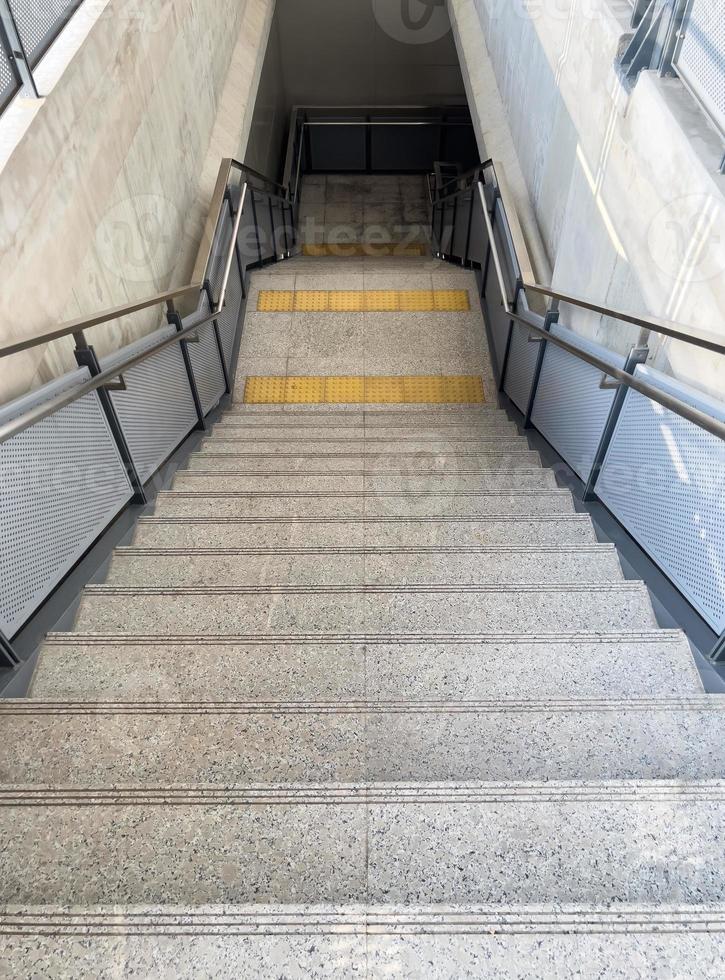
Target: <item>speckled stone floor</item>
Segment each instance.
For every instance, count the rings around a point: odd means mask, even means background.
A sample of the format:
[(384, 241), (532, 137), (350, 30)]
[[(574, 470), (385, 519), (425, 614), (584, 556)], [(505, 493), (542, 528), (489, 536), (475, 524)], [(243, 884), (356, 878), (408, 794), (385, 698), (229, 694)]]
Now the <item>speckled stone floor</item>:
[[(473, 274), (428, 258), (362, 257), (296, 258), (254, 273), (240, 355), (235, 402), (111, 561), (104, 580), (86, 588), (73, 631), (48, 635), (28, 700), (0, 702), (0, 976), (46, 978), (192, 977), (329, 978), (719, 978), (725, 953), (725, 867), (720, 828), (725, 821), (724, 699), (704, 695), (684, 636), (659, 628), (645, 587), (625, 578), (615, 548), (601, 542), (513, 423), (498, 408)], [(245, 405), (245, 378), (332, 375), (481, 375), (487, 399), (484, 405)], [(422, 182), (320, 180), (305, 182), (304, 211), (324, 231), (347, 222), (356, 236), (379, 224), (391, 236), (425, 220)], [(470, 313), (259, 313), (255, 304), (259, 289), (467, 289)]]

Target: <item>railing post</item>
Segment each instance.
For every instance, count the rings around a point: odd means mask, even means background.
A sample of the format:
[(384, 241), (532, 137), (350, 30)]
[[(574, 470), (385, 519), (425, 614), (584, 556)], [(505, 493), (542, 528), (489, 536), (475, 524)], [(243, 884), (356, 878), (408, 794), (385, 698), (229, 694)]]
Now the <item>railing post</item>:
[[(620, 382), (617, 388), (609, 414), (594, 459), (588, 480), (584, 489), (583, 501), (590, 502), (597, 499), (595, 488), (627, 396), (628, 386)], [(633, 347), (628, 356), (623, 370), (627, 373), (633, 375), (638, 365), (646, 362), (649, 352), (648, 347)]]
[(0, 22), (1, 26), (0, 37), (4, 35), (8, 44), (8, 54), (18, 79), (27, 95), (34, 98), (40, 98), (21, 38), (11, 9), (8, 0), (0, 0)]
[(725, 631), (720, 636), (715, 646), (708, 656), (708, 659), (715, 664), (725, 663)]
[(15, 652), (11, 644), (2, 631), (0, 631), (0, 665), (4, 666), (11, 669), (15, 667), (20, 663), (20, 659)]
[[(228, 372), (225, 360), (218, 320), (216, 318), (212, 321), (212, 325), (225, 383), (225, 389), (227, 395), (231, 392), (231, 386)], [(208, 280), (204, 280), (203, 289), (207, 296), (210, 311), (215, 310), (215, 304), (211, 286)]]
[[(138, 505), (145, 505), (148, 501), (143, 487), (143, 483), (137, 470), (119, 418), (109, 392), (104, 386), (98, 389), (98, 396), (110, 429), (123, 463), (133, 490), (132, 503)], [(99, 375), (102, 369), (95, 351), (93, 347), (88, 345), (82, 331), (74, 335), (76, 344), (75, 357), (78, 364), (87, 367), (92, 377)]]
[(462, 263), (464, 267), (469, 265), (470, 242), (471, 236), (475, 194), (474, 185), (471, 185), (471, 194), (468, 218), (466, 238), (464, 256)]
[[(206, 426), (203, 409), (200, 398), (195, 378), (186, 340), (182, 338), (179, 342), (186, 370), (190, 388), (196, 411), (198, 420), (196, 429), (202, 431), (206, 431)], [(176, 328), (178, 333), (183, 329), (183, 325), (181, 317), (175, 309), (172, 302), (168, 302), (167, 321)]]
[[(531, 419), (540, 380), (547, 343), (546, 339), (542, 338), (540, 340), (536, 363), (532, 381), (530, 394), (525, 415), (524, 428), (529, 430), (532, 426)], [(550, 332), (552, 325), (558, 321), (559, 315), (559, 300), (552, 300), (549, 305), (545, 318), (543, 328), (546, 332)]]
[(263, 264), (262, 251), (260, 239), (259, 225), (257, 217), (257, 213), (255, 199), (255, 192), (253, 187), (250, 184), (249, 187), (253, 218), (259, 263), (260, 269)]

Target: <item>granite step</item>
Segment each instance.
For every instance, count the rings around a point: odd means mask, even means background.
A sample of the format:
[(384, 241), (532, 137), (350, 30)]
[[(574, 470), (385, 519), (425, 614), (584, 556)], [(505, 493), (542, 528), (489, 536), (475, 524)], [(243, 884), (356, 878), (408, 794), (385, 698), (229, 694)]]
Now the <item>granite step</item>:
[(309, 977), (318, 980), (380, 980), (384, 977), (418, 978), (422, 962), (429, 980), (457, 977), (495, 977), (499, 980), (521, 980), (521, 963), (530, 977), (632, 977), (632, 964), (642, 965), (639, 976), (717, 978), (725, 952), (725, 908), (720, 904), (696, 907), (670, 903), (660, 907), (629, 904), (608, 910), (593, 906), (542, 909), (517, 906), (419, 906), (222, 905), (213, 909), (129, 907), (68, 909), (48, 906), (0, 910), (0, 953), (16, 966), (16, 976), (36, 976), (39, 963), (46, 965), (47, 976), (96, 980), (133, 974), (146, 977), (165, 977), (172, 963), (174, 977), (191, 980), (201, 977)]
[(701, 908), (722, 902), (725, 886), (720, 828), (725, 820), (725, 782), (631, 781), (507, 783), (327, 784), (236, 786), (80, 788), (4, 786), (0, 790), (4, 821), (0, 905), (195, 905), (251, 903), (311, 903), (432, 904), (555, 905), (558, 910), (577, 903), (599, 907), (673, 904)]
[(550, 631), (651, 629), (657, 625), (646, 588), (640, 583), (623, 582), (594, 585), (534, 585), (526, 584), (432, 586), (209, 586), (150, 588), (95, 585), (86, 587), (75, 619), (78, 631), (126, 634), (132, 628), (135, 634), (154, 636), (201, 633), (222, 638), (261, 635), (323, 635), (332, 633), (351, 638), (367, 633), (390, 637), (412, 634), (426, 636), (466, 635), (480, 631), (537, 633), (544, 622)]
[(304, 453), (286, 452), (213, 453), (208, 451), (190, 455), (187, 469), (208, 471), (212, 469), (222, 474), (226, 471), (253, 473), (276, 472), (331, 473), (342, 472), (398, 473), (441, 474), (451, 475), (511, 471), (541, 466), (539, 454), (531, 450), (504, 452), (494, 450), (464, 453), (404, 452), (383, 453), (377, 452)]
[(725, 696), (702, 696), (698, 698), (656, 699), (424, 701), (239, 702), (69, 703), (0, 700), (0, 785), (77, 787), (183, 785), (258, 785), (264, 783), (349, 783), (647, 779), (691, 781), (725, 779), (725, 755), (721, 752), (725, 730)]
[(467, 550), (437, 549), (400, 551), (350, 548), (266, 550), (236, 549), (164, 549), (121, 547), (116, 549), (106, 579), (107, 584), (123, 586), (162, 586), (293, 584), (383, 584), (393, 582), (401, 584), (497, 584), (505, 582), (594, 583), (623, 581), (623, 574), (614, 546), (598, 544), (573, 548), (471, 549)]
[(467, 491), (557, 489), (554, 470), (539, 468), (508, 473), (457, 475), (434, 474), (430, 475), (393, 474), (387, 475), (339, 473), (333, 475), (293, 473), (266, 473), (252, 474), (228, 472), (222, 475), (212, 470), (178, 470), (173, 480), (172, 489), (202, 492), (284, 492), (288, 493), (376, 491), (385, 492), (454, 492)]
[(443, 422), (425, 424), (410, 422), (405, 425), (374, 425), (361, 421), (357, 424), (339, 425), (335, 422), (312, 425), (310, 420), (282, 424), (243, 419), (231, 420), (224, 418), (215, 424), (209, 437), (211, 441), (218, 439), (234, 440), (267, 439), (275, 440), (286, 439), (291, 441), (304, 440), (323, 440), (327, 439), (356, 441), (368, 439), (407, 440), (432, 440), (463, 439), (467, 441), (495, 436), (517, 437), (518, 431), (515, 422), (495, 416), (491, 419), (473, 423)]
[(259, 440), (252, 436), (244, 439), (215, 437), (205, 438), (194, 455), (199, 456), (243, 455), (250, 454), (266, 455), (275, 454), (282, 458), (292, 455), (347, 455), (356, 454), (377, 455), (402, 454), (453, 455), (460, 453), (495, 452), (503, 456), (518, 452), (530, 452), (528, 442), (524, 437), (514, 436), (499, 437), (492, 435), (483, 438), (469, 439), (409, 439), (387, 440), (366, 437), (362, 442), (353, 443), (349, 438), (337, 439), (304, 439), (290, 440), (286, 438)]
[(281, 405), (234, 403), (225, 409), (222, 418), (228, 421), (249, 418), (260, 420), (268, 417), (278, 424), (299, 424), (299, 420), (331, 420), (335, 425), (364, 423), (368, 425), (380, 423), (384, 425), (413, 423), (418, 424), (428, 424), (440, 421), (475, 422), (496, 418), (507, 419), (507, 414), (492, 403), (473, 406), (451, 405), (432, 406), (428, 404), (411, 404), (403, 406), (393, 403), (364, 407), (358, 404)]
[(223, 690), (225, 698), (240, 700), (275, 700), (424, 699), (434, 694), (437, 699), (536, 698), (590, 698), (685, 697), (704, 693), (688, 643), (680, 631), (654, 630), (622, 633), (534, 633), (524, 636), (505, 633), (425, 641), (412, 638), (394, 643), (380, 637), (363, 637), (357, 643), (332, 637), (225, 641), (203, 636), (152, 638), (115, 637), (98, 634), (51, 633), (43, 645), (31, 690), (31, 698), (63, 700), (215, 700)]
[(464, 518), (460, 517), (434, 518), (302, 518), (295, 520), (280, 518), (139, 518), (132, 543), (137, 546), (188, 548), (201, 547), (211, 548), (348, 547), (433, 547), (440, 546), (491, 547), (506, 546), (563, 547), (571, 544), (596, 543), (596, 536), (589, 515), (561, 514), (536, 518)]
[(219, 518), (252, 517), (398, 517), (532, 517), (574, 513), (574, 504), (570, 490), (499, 491), (395, 493), (380, 492), (368, 493), (239, 493), (231, 491), (163, 491), (158, 494), (155, 504), (155, 514), (158, 518), (171, 517), (215, 517)]

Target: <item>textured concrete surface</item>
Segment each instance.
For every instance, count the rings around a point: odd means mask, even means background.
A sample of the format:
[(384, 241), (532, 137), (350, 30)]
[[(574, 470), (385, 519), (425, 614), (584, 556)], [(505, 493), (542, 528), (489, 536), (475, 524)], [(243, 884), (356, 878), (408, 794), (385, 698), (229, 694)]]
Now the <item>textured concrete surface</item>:
[(125, 700), (214, 701), (223, 692), (225, 698), (268, 701), (281, 700), (424, 699), (434, 694), (437, 699), (600, 697), (685, 697), (702, 694), (702, 687), (688, 644), (678, 632), (655, 631), (634, 633), (574, 634), (463, 638), (426, 642), (410, 638), (392, 643), (369, 636), (359, 643), (332, 638), (302, 640), (289, 638), (261, 643), (248, 639), (223, 643), (203, 636), (154, 640), (54, 633), (44, 645), (31, 692), (33, 698), (76, 701)]
[(719, 747), (725, 721), (725, 697), (705, 696), (674, 700), (524, 700), (421, 702), (297, 702), (268, 705), (243, 702), (71, 705), (4, 701), (0, 706), (0, 780), (4, 784), (75, 786), (101, 785), (154, 787), (162, 783), (232, 785), (291, 782), (398, 782), (490, 780), (602, 779), (725, 780), (725, 761)]

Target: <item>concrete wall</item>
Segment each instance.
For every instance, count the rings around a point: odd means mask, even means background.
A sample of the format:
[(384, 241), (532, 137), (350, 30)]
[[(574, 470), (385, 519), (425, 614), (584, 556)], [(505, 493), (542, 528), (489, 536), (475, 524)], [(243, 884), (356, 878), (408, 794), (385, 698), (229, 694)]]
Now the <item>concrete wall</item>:
[[(65, 70), (34, 110), (34, 117), (0, 171), (0, 342), (41, 332), (62, 321), (164, 290), (173, 282), (185, 281), (193, 263), (220, 157), (245, 153), (274, 0), (108, 0)], [(68, 341), (5, 360), (0, 377), (0, 401), (35, 387), (74, 363)], [(88, 337), (100, 351), (115, 349), (157, 324), (156, 315), (98, 327)]]
[[(630, 95), (623, 87), (613, 65), (627, 26), (629, 5), (615, 0), (448, 0), (466, 85), (478, 125), (481, 154), (501, 157), (512, 184), (539, 276), (550, 268), (556, 287), (615, 308), (643, 312), (725, 334), (725, 180), (718, 172), (723, 142), (679, 81), (644, 72)], [(655, 365), (721, 397), (725, 384), (725, 359), (698, 353), (684, 345), (652, 338)], [(637, 330), (591, 316), (568, 312), (568, 325), (622, 351), (637, 339)]]

